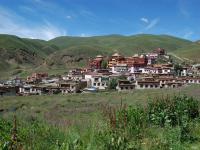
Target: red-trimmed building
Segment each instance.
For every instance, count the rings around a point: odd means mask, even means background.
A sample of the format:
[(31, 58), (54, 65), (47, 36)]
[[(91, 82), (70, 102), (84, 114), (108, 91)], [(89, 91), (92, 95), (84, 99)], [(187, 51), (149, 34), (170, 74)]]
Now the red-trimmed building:
[(116, 66), (120, 64), (126, 64), (128, 68), (129, 67), (133, 67), (131, 66), (140, 67), (145, 67), (147, 65), (148, 61), (145, 55), (137, 56), (136, 55), (131, 57), (125, 57), (121, 55), (118, 54), (118, 53), (114, 53), (116, 54), (112, 55), (108, 62), (108, 67), (111, 68)]
[(97, 57), (91, 60), (89, 60), (89, 68), (94, 69), (101, 69), (101, 65), (103, 60), (103, 56), (101, 55), (97, 55), (99, 56), (95, 56)]
[(161, 48), (158, 48), (154, 50), (154, 53), (157, 53), (159, 55), (165, 55), (166, 54), (165, 49)]
[(27, 77), (27, 82), (39, 82), (43, 80), (41, 79), (44, 79), (48, 77), (48, 73), (33, 73), (32, 75)]

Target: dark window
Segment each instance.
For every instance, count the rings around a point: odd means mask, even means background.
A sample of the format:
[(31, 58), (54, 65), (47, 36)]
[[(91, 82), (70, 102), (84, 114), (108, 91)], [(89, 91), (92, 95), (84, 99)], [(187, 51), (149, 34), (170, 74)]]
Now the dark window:
[(145, 88), (148, 88), (148, 85), (145, 85)]
[(126, 87), (126, 90), (128, 90), (128, 87)]
[(25, 91), (29, 91), (31, 89), (29, 88), (24, 88)]

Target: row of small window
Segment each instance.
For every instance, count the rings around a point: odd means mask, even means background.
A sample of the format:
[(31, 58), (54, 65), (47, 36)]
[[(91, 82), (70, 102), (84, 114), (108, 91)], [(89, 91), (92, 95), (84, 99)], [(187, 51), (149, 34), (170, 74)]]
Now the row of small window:
[(152, 88), (158, 88), (160, 86), (156, 85), (152, 85), (148, 86), (150, 85), (145, 85), (141, 84), (140, 87), (141, 88), (145, 88), (143, 87), (147, 88), (149, 87)]
[[(200, 81), (198, 80), (186, 80), (186, 83), (200, 83)], [(162, 80), (160, 81), (163, 83), (166, 81)], [(172, 81), (175, 82), (175, 80)]]
[[(168, 81), (167, 80), (162, 80), (159, 82), (163, 83)], [(172, 80), (170, 81), (175, 82), (177, 80)]]
[[(144, 70), (144, 72), (150, 72), (148, 73), (152, 72), (150, 73), (156, 73), (157, 71), (148, 70)], [(158, 71), (158, 73), (163, 73), (161, 72), (167, 73), (168, 71), (168, 70), (164, 70), (162, 71)], [(171, 71), (169, 71), (169, 72), (170, 72)]]
[(106, 86), (106, 83), (95, 83), (94, 81), (93, 86)]
[(25, 89), (20, 91), (29, 92), (35, 92), (40, 91), (40, 90), (28, 88), (23, 88)]
[(200, 81), (198, 80), (186, 80), (186, 83), (200, 83)]
[(131, 86), (132, 87), (121, 87), (121, 90), (130, 90), (131, 88), (131, 90), (135, 88)]
[(80, 80), (83, 78), (75, 77), (68, 77), (69, 80), (73, 79)]
[(173, 88), (177, 87), (177, 86), (173, 84), (174, 85), (167, 85), (163, 84), (160, 88), (166, 87), (170, 87)]

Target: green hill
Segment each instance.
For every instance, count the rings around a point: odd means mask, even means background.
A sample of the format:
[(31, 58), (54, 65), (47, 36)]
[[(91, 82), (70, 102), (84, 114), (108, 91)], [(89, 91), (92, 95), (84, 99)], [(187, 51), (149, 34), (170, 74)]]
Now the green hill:
[(177, 55), (182, 58), (185, 58), (187, 61), (187, 59), (191, 60), (195, 62), (200, 62), (200, 44), (196, 43), (191, 43), (193, 44), (190, 44), (187, 46), (180, 48), (175, 51), (176, 55)]
[[(180, 48), (185, 47), (193, 43), (193, 42), (186, 40), (178, 38), (165, 35), (148, 35), (143, 34), (139, 35), (132, 36), (110, 35), (105, 36), (85, 37), (60, 37), (53, 39), (49, 41), (48, 42), (59, 47), (62, 50), (51, 55), (51, 59), (51, 63), (49, 64), (65, 64), (69, 62), (71, 61), (69, 60), (83, 59), (87, 59), (94, 56), (98, 54), (109, 55), (110, 55), (115, 52), (118, 52), (125, 55), (132, 55), (136, 53), (150, 52), (156, 48), (160, 47), (165, 48), (168, 52), (173, 52)], [(63, 61), (63, 58), (67, 58), (65, 59)], [(55, 60), (53, 63), (52, 62), (54, 60)]]
[(164, 48), (170, 51), (173, 51), (177, 49), (188, 45), (192, 43), (191, 41), (181, 39), (165, 35), (150, 35), (140, 34), (142, 35), (128, 36), (124, 36), (116, 35), (118, 36), (113, 35), (107, 36), (85, 37), (84, 38), (78, 37), (59, 37), (49, 41), (49, 43), (56, 45), (61, 49), (67, 49), (73, 46), (77, 46), (78, 47), (84, 45), (88, 45), (94, 47), (100, 47), (104, 50), (113, 52), (117, 50), (119, 52), (123, 54), (128, 55), (138, 52), (141, 52), (142, 49), (145, 52), (160, 47)]
[(173, 53), (178, 56), (199, 62), (200, 55), (200, 51), (199, 49), (200, 45), (198, 42), (194, 42), (187, 40), (179, 38), (166, 35), (156, 35), (142, 34), (130, 36), (114, 35), (99, 36), (89, 37), (74, 37), (68, 36), (58, 37), (49, 41), (47, 41), (36, 39), (32, 39), (20, 38), (16, 36), (10, 35), (0, 34), (0, 70), (12, 70), (12, 74), (17, 69), (36, 71), (39, 70), (39, 71), (43, 70), (48, 71), (54, 69), (62, 68), (64, 70), (67, 68), (77, 66), (82, 66), (86, 63), (89, 58), (99, 54), (106, 55), (110, 55), (115, 52), (118, 52), (125, 55), (132, 55), (136, 53), (150, 52), (156, 48), (160, 47), (166, 49), (168, 52)]
[(0, 35), (0, 52), (1, 50), (0, 56), (1, 60), (3, 60), (11, 64), (20, 64), (25, 65), (23, 64), (30, 65), (37, 65), (41, 64), (46, 57), (53, 52), (58, 50), (58, 48), (49, 44), (46, 41), (33, 39), (26, 39), (20, 38), (16, 36), (8, 35)]

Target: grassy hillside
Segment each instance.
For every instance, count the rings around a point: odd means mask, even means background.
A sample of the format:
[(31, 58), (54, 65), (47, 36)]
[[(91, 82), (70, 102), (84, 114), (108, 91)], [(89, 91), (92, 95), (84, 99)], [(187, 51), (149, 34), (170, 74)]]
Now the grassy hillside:
[[(19, 49), (23, 49), (26, 50), (31, 53), (36, 53), (41, 56), (46, 56), (44, 55), (49, 54), (59, 49), (54, 45), (49, 45), (47, 41), (36, 39), (32, 39), (20, 38), (16, 36), (3, 34), (0, 34), (0, 49), (5, 49), (9, 51), (10, 52), (14, 52)], [(49, 47), (49, 49), (46, 48)]]
[(105, 50), (101, 47), (95, 46), (95, 47), (88, 45), (82, 45), (80, 46), (73, 46), (67, 49), (66, 49), (59, 51), (56, 52), (49, 56), (46, 61), (49, 66), (57, 65), (62, 66), (66, 66), (75, 62), (76, 63), (83, 63), (88, 61), (88, 59), (96, 56), (100, 54), (105, 56), (111, 54)]
[(48, 42), (43, 40), (35, 39), (30, 39), (20, 38), (16, 36), (10, 35), (0, 34), (0, 72), (1, 70), (0, 78), (8, 77), (9, 76), (24, 75), (28, 74), (32, 72), (32, 68), (35, 68), (43, 64), (45, 59), (49, 56), (48, 55), (60, 49), (54, 45), (48, 44)]
[[(48, 70), (62, 72), (67, 69), (71, 68), (85, 65), (88, 59), (89, 58), (99, 54), (106, 55), (110, 55), (115, 52), (118, 52), (125, 55), (132, 55), (138, 53), (149, 52), (156, 48), (160, 47), (165, 48), (168, 52), (173, 53), (177, 56), (194, 60), (199, 62), (200, 54), (199, 48), (200, 46), (198, 43), (166, 35), (151, 35), (143, 34), (131, 36), (111, 35), (104, 36), (84, 37), (72, 37), (68, 36), (58, 37), (49, 41), (47, 41), (36, 39), (30, 39), (20, 38), (16, 36), (0, 34), (0, 69), (2, 73), (6, 71), (5, 75), (17, 75), (19, 71), (20, 73), (19, 75), (42, 70), (48, 71)], [(61, 70), (57, 71), (59, 67)]]
[(10, 63), (13, 64), (17, 63), (18, 64), (24, 64), (37, 65), (42, 63), (43, 59), (44, 59), (51, 53), (59, 49), (55, 46), (52, 46), (47, 43), (46, 41), (38, 40), (26, 39), (20, 38), (16, 36), (8, 35), (0, 35), (0, 48), (1, 52), (0, 57), (1, 59)]
[[(187, 40), (185, 40), (178, 38), (165, 35), (148, 35), (142, 34), (140, 35), (131, 36), (111, 35), (106, 36), (84, 37), (60, 37), (53, 39), (49, 41), (48, 42), (59, 47), (62, 50), (53, 54), (52, 54), (49, 60), (52, 60), (47, 62), (50, 64), (58, 64), (56, 65), (64, 64), (64, 65), (72, 60), (89, 59), (87, 58), (92, 57), (98, 54), (109, 55), (110, 55), (115, 52), (118, 52), (125, 55), (132, 55), (136, 53), (150, 52), (156, 48), (161, 47), (166, 49), (167, 51), (172, 52), (183, 47), (185, 47), (191, 44), (192, 44), (192, 42)], [(54, 61), (53, 63), (51, 62)]]
[(196, 43), (193, 43), (189, 45), (182, 48), (176, 50), (175, 53), (180, 57), (192, 60), (195, 62), (200, 62), (200, 44)]
[(140, 34), (142, 35), (128, 36), (117, 36), (113, 35), (107, 36), (85, 37), (84, 38), (78, 37), (59, 37), (49, 41), (49, 43), (56, 45), (61, 49), (67, 49), (73, 46), (77, 46), (78, 47), (84, 45), (88, 45), (95, 48), (96, 47), (100, 47), (104, 50), (108, 50), (106, 51), (111, 52), (117, 51), (127, 55), (133, 54), (139, 52), (145, 52), (160, 47), (162, 47), (170, 51), (173, 51), (177, 49), (188, 45), (192, 43), (193, 42), (189, 41), (169, 36), (165, 35), (146, 35)]

